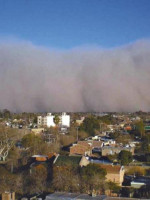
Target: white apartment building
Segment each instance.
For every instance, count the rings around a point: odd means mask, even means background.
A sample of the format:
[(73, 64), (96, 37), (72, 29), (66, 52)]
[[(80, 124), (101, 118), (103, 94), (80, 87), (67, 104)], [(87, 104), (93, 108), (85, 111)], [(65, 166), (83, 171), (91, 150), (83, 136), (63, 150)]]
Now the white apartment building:
[(63, 115), (59, 116), (60, 120), (60, 126), (70, 127), (70, 115), (65, 114), (67, 113), (63, 113), (61, 114)]
[[(40, 126), (55, 127), (56, 125), (54, 122), (54, 120), (55, 116), (50, 113), (47, 113), (47, 116), (41, 117), (43, 116), (38, 116), (37, 120), (39, 128)], [(70, 127), (70, 115), (65, 114), (67, 113), (61, 113), (63, 114), (59, 116), (59, 126), (62, 127)]]
[(51, 113), (47, 113), (47, 116), (41, 117), (43, 116), (38, 116), (37, 123), (38, 121), (38, 126), (44, 126), (51, 127), (55, 127), (54, 118), (54, 117)]

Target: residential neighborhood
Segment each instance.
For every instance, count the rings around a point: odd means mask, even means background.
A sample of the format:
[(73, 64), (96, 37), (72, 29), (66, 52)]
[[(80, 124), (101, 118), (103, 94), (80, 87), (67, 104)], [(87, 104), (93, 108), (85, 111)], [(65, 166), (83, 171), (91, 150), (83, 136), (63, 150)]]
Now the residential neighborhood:
[[(45, 199), (56, 199), (59, 191), (60, 195), (66, 195), (73, 192), (77, 200), (80, 192), (82, 199), (86, 199), (91, 198), (83, 195), (92, 195), (95, 199), (120, 198), (138, 198), (142, 196), (149, 199), (149, 190), (150, 180), (149, 182), (150, 168), (149, 160), (150, 154), (150, 148), (149, 144), (150, 138), (150, 129), (148, 128), (150, 124), (150, 114), (142, 112), (132, 113), (57, 113), (51, 114), (51, 113), (39, 115), (39, 113), (29, 114), (21, 114), (17, 115), (13, 113), (2, 111), (0, 123), (1, 144), (0, 157), (0, 172), (6, 174), (0, 180), (0, 191), (2, 195), (2, 199), (13, 199), (14, 197), (4, 197), (9, 196), (6, 192), (13, 192), (17, 198), (24, 199), (28, 199), (30, 195), (35, 195), (38, 200), (40, 194)], [(48, 196), (44, 196), (49, 191), (51, 192)], [(11, 185), (13, 179), (16, 185)], [(40, 116), (46, 116), (45, 118)]]
[(150, 74), (150, 0), (0, 0), (0, 200), (150, 200)]

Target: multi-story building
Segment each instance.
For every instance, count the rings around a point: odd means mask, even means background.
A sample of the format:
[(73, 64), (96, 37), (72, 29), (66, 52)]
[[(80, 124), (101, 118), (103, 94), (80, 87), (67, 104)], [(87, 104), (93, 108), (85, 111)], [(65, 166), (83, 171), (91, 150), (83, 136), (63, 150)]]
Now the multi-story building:
[(55, 127), (54, 118), (54, 117), (51, 113), (47, 113), (47, 116), (43, 116), (42, 118), (42, 116), (38, 116), (37, 122), (38, 120), (38, 126), (44, 126), (51, 127)]
[[(38, 125), (40, 128), (40, 126), (55, 127), (56, 125), (54, 121), (55, 116), (50, 113), (48, 113), (47, 116), (38, 116), (37, 122), (38, 120)], [(63, 114), (59, 116), (59, 126), (62, 127), (70, 127), (70, 115), (65, 114), (67, 113), (61, 113)]]
[(70, 127), (70, 115), (65, 114), (67, 113), (63, 113), (61, 114), (63, 115), (59, 116), (60, 122), (59, 121), (60, 126)]

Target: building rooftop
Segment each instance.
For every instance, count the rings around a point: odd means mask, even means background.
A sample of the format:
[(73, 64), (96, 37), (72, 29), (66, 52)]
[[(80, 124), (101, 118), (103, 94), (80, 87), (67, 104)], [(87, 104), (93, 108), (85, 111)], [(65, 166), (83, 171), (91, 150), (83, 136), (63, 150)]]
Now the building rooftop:
[(59, 155), (56, 160), (55, 163), (55, 165), (60, 166), (66, 166), (64, 165), (68, 166), (69, 165), (78, 166), (80, 161), (82, 157), (80, 156), (61, 156)]
[(106, 169), (107, 173), (111, 173), (118, 174), (120, 171), (122, 166), (118, 165), (113, 165), (103, 164), (99, 164), (99, 165), (101, 168)]
[(46, 196), (46, 200), (60, 200), (58, 199), (65, 200), (102, 200), (106, 199), (106, 196), (104, 195), (100, 195), (93, 197), (87, 194), (70, 193), (57, 192), (56, 193), (50, 194)]

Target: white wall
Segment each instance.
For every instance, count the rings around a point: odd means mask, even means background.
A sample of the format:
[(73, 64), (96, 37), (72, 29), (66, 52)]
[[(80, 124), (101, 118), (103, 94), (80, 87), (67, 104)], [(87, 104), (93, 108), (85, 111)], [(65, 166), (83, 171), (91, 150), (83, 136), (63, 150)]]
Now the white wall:
[(47, 115), (47, 127), (55, 127), (56, 125), (54, 122), (54, 116), (52, 115)]
[(70, 115), (65, 114), (67, 113), (62, 113), (61, 120), (61, 125), (64, 126), (70, 127)]
[[(43, 117), (42, 116), (38, 116), (38, 125), (46, 125), (48, 127), (55, 127), (56, 125), (54, 122), (54, 118), (55, 116), (50, 113), (47, 113), (47, 116)], [(60, 120), (60, 126), (70, 127), (70, 115), (65, 114), (67, 113), (63, 113), (61, 114), (63, 115), (59, 116)]]

